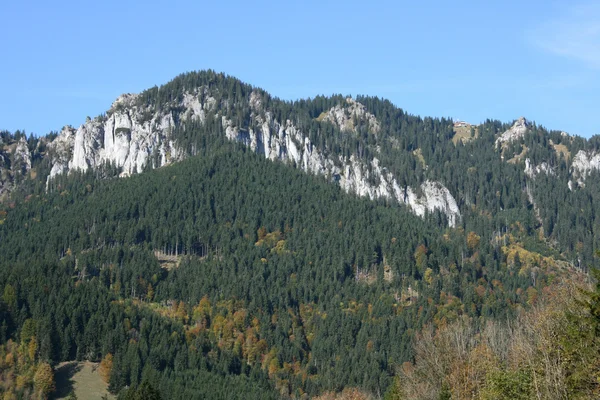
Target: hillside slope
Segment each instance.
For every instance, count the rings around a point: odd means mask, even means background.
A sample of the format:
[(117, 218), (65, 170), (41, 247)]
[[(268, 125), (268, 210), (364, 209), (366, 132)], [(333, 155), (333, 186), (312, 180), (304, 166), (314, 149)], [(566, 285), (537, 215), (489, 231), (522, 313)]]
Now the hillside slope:
[(154, 381), (164, 397), (263, 398), (268, 395), (298, 398), (353, 386), (375, 395), (385, 393), (398, 366), (412, 359), (414, 334), (425, 325), (442, 327), (462, 317), (483, 325), (489, 319), (512, 319), (555, 283), (595, 264), (597, 176), (595, 169), (596, 142), (549, 131), (521, 118), (511, 125), (488, 120), (453, 142), (456, 128), (451, 120), (412, 117), (388, 102), (375, 98), (321, 97), (289, 104), (233, 79), (210, 71), (182, 75), (163, 87), (120, 97), (106, 114), (87, 121), (78, 129), (66, 127), (59, 134), (38, 138), (3, 133), (4, 188), (11, 198), (0, 207), (0, 269), (2, 340), (36, 342), (35, 359), (54, 363), (76, 359), (98, 362), (110, 354), (113, 360), (110, 384), (112, 392)]
[[(30, 138), (29, 151), (17, 158), (33, 162), (36, 179), (45, 181), (48, 187), (56, 176), (73, 171), (99, 170), (107, 166), (113, 167), (112, 174), (128, 175), (175, 162), (197, 153), (201, 145), (193, 133), (198, 126), (218, 132), (229, 139), (240, 142), (269, 159), (280, 161), (314, 174), (323, 175), (349, 192), (374, 199), (382, 198), (405, 204), (417, 215), (442, 213), (450, 226), (469, 226), (479, 214), (493, 214), (490, 232), (501, 231), (516, 220), (515, 213), (521, 214), (517, 220), (536, 219), (527, 228), (532, 230), (543, 228), (543, 235), (561, 251), (568, 250), (570, 259), (574, 264), (594, 262), (591, 250), (598, 245), (594, 232), (596, 209), (586, 199), (597, 196), (594, 190), (598, 175), (600, 147), (595, 139), (586, 140), (561, 132), (549, 131), (520, 117), (512, 126), (489, 120), (476, 127), (460, 121), (455, 125), (451, 120), (413, 117), (385, 100), (369, 97), (345, 98), (341, 96), (322, 97), (294, 102), (284, 102), (233, 78), (210, 71), (182, 74), (164, 86), (150, 89), (137, 95), (128, 94), (119, 97), (105, 114), (87, 121), (78, 128), (65, 127), (60, 133), (40, 138)], [(2, 192), (14, 188), (11, 170), (4, 161)], [(586, 220), (584, 225), (573, 226), (573, 218), (579, 218), (583, 207)], [(4, 160), (12, 157), (10, 147), (4, 146)], [(473, 131), (472, 139), (464, 140), (468, 127)], [(29, 167), (26, 161), (19, 175), (26, 175)], [(547, 192), (557, 194), (548, 199)]]

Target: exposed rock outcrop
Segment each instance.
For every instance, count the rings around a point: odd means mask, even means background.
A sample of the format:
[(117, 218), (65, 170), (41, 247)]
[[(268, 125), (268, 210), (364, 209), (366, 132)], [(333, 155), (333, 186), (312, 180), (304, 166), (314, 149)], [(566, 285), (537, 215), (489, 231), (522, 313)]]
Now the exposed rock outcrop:
[(600, 152), (580, 150), (575, 156), (572, 163), (571, 168), (573, 174), (577, 181), (579, 185), (583, 185), (585, 178), (593, 171), (600, 170)]
[(290, 163), (307, 172), (328, 176), (342, 187), (345, 191), (372, 199), (379, 198), (393, 199), (408, 206), (417, 215), (424, 216), (426, 212), (440, 211), (447, 215), (449, 226), (455, 226), (460, 216), (458, 205), (448, 189), (438, 182), (425, 181), (421, 186), (422, 196), (418, 196), (411, 187), (400, 187), (394, 176), (381, 166), (378, 159), (374, 158), (368, 163), (352, 154), (349, 158), (332, 158), (326, 156), (322, 150), (316, 148), (306, 136), (289, 120), (282, 124), (272, 119), (271, 114), (267, 111), (264, 118), (260, 115), (252, 115), (259, 123), (260, 129), (256, 131), (252, 129), (246, 130), (237, 129), (230, 120), (224, 117), (222, 121), (228, 138), (243, 143), (259, 154), (263, 154), (266, 158)]
[(528, 157), (525, 161), (525, 168), (524, 173), (528, 176), (533, 179), (537, 175), (543, 173), (547, 175), (555, 175), (555, 172), (553, 168), (549, 166), (548, 162), (543, 162), (538, 165), (533, 165)]
[(12, 187), (12, 182), (10, 170), (9, 166), (9, 162), (4, 154), (0, 153), (0, 201), (6, 195), (8, 194)]
[(52, 167), (49, 175), (47, 178), (47, 182), (59, 174), (68, 172), (69, 168), (69, 163), (72, 157), (74, 145), (75, 129), (69, 126), (65, 126), (61, 131), (55, 140), (48, 145), (48, 153), (52, 161)]
[[(139, 105), (136, 95), (128, 94), (120, 96), (113, 104), (106, 116), (87, 121), (76, 130), (66, 126), (50, 145), (53, 163), (48, 182), (57, 175), (73, 170), (83, 171), (108, 163), (121, 168), (123, 176), (141, 172), (148, 166), (156, 168), (184, 158), (186, 154), (173, 140), (172, 131), (176, 126), (176, 121), (192, 120), (204, 123), (210, 110), (220, 120), (228, 139), (240, 142), (269, 159), (282, 161), (310, 173), (327, 176), (346, 191), (372, 199), (383, 198), (392, 199), (405, 204), (418, 216), (438, 210), (446, 214), (450, 225), (454, 226), (461, 215), (456, 202), (448, 190), (439, 182), (426, 181), (421, 185), (419, 197), (412, 187), (400, 187), (394, 176), (375, 158), (369, 160), (359, 159), (355, 154), (344, 158), (327, 155), (324, 149), (318, 149), (302, 131), (291, 121), (278, 121), (263, 106), (260, 93), (253, 91), (248, 98), (254, 124), (250, 127), (239, 127), (227, 116), (206, 87), (184, 93), (181, 101), (159, 111)], [(349, 98), (344, 106), (337, 106), (329, 110), (323, 118), (337, 125), (343, 130), (354, 130), (354, 121), (360, 121), (367, 124), (371, 133), (378, 133), (380, 126), (374, 115), (367, 112), (365, 106)]]
[(368, 126), (369, 131), (375, 134), (379, 132), (380, 128), (379, 122), (373, 114), (369, 113), (364, 105), (349, 97), (347, 97), (345, 105), (337, 105), (321, 115), (318, 119), (329, 122), (335, 125), (342, 131), (356, 131), (355, 120), (364, 123)]
[(524, 117), (520, 117), (513, 125), (513, 126), (503, 133), (496, 139), (495, 144), (498, 147), (502, 146), (503, 147), (507, 144), (513, 141), (521, 139), (525, 134), (529, 128), (530, 124)]
[(16, 181), (27, 174), (31, 170), (32, 164), (32, 160), (27, 141), (24, 136), (17, 140), (11, 142), (13, 143), (4, 143), (0, 144), (0, 201), (14, 189)]
[(14, 166), (12, 167), (13, 171), (17, 170), (21, 173), (24, 174), (30, 171), (31, 167), (31, 155), (28, 146), (26, 138), (22, 137), (17, 143), (14, 149), (13, 154), (13, 162)]
[[(52, 168), (48, 180), (58, 175), (75, 169), (85, 171), (89, 168), (96, 168), (104, 164), (111, 164), (121, 168), (123, 176), (141, 172), (152, 161), (151, 167), (158, 167), (183, 158), (183, 154), (170, 138), (171, 131), (175, 126), (173, 111), (155, 113), (136, 104), (137, 95), (126, 94), (119, 97), (112, 105), (106, 116), (87, 121), (76, 130), (71, 127), (65, 127), (50, 145), (53, 156)], [(206, 108), (211, 107), (200, 103), (198, 96), (187, 93), (182, 104), (185, 109), (184, 117), (188, 119), (204, 121)], [(150, 159), (154, 154), (159, 162)]]
[[(160, 156), (158, 165), (152, 165), (156, 167), (181, 159), (178, 148), (169, 139), (170, 130), (174, 128), (175, 124), (172, 112), (160, 113), (153, 113), (136, 105), (136, 96), (128, 94), (119, 97), (113, 104), (104, 120), (96, 119), (88, 122), (80, 127), (75, 134), (73, 156), (68, 169), (76, 169), (85, 170), (96, 167), (104, 163), (111, 163), (122, 168), (122, 175), (128, 175), (141, 172), (148, 163), (151, 155), (156, 154)], [(196, 114), (198, 107), (196, 103), (191, 102), (186, 109), (188, 117), (202, 117)]]

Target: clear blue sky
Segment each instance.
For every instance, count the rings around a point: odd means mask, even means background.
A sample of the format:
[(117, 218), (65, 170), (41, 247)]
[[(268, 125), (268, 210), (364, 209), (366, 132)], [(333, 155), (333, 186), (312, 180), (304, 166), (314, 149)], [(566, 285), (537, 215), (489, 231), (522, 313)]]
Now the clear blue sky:
[(478, 123), (490, 117), (508, 122), (522, 115), (549, 128), (587, 136), (600, 132), (600, 6), (593, 2), (503, 1), (314, 1), (125, 1), (6, 1), (0, 13), (3, 31), (0, 37), (0, 129), (21, 129), (41, 135), (67, 124), (78, 125), (108, 109), (113, 100), (122, 92), (137, 92), (170, 79), (182, 72), (209, 68), (230, 74), (284, 99), (306, 98), (321, 94), (367, 94), (385, 97), (412, 114), (451, 117)]

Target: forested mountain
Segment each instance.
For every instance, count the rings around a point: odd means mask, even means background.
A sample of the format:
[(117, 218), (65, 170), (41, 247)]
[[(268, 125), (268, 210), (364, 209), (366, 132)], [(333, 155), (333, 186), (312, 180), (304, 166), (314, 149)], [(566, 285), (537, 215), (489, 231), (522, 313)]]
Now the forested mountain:
[[(478, 125), (447, 119), (415, 117), (380, 98), (332, 96), (288, 102), (222, 74), (205, 71), (184, 74), (163, 86), (118, 98), (106, 114), (41, 138), (2, 131), (0, 147), (0, 291), (2, 391), (20, 398), (50, 391), (43, 378), (48, 367), (67, 360), (105, 361), (111, 391), (127, 399), (150, 386), (165, 398), (303, 398), (355, 389), (360, 396), (397, 396), (419, 382), (404, 366), (406, 362), (423, 363), (418, 345), (427, 329), (443, 331), (467, 320), (473, 332), (483, 332), (487, 324), (514, 321), (543, 302), (559, 286), (584, 279), (596, 263), (600, 142), (546, 129), (522, 118), (508, 124), (490, 120)], [(498, 383), (512, 374), (480, 381), (481, 393), (506, 394)], [(444, 373), (438, 374), (439, 386), (451, 385), (437, 394), (464, 398)], [(523, 397), (531, 394), (534, 367), (524, 370)], [(582, 388), (564, 384), (574, 393)]]

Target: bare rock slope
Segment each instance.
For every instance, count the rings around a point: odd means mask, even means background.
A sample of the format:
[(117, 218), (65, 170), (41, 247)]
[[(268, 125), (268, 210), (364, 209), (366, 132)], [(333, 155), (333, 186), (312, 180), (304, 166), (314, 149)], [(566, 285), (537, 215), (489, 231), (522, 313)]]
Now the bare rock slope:
[[(341, 186), (345, 191), (370, 198), (386, 198), (405, 204), (416, 214), (422, 216), (427, 212), (440, 211), (446, 215), (450, 225), (454, 226), (460, 217), (460, 212), (454, 197), (441, 182), (424, 181), (418, 190), (410, 187), (401, 187), (394, 176), (376, 158), (363, 159), (354, 154), (347, 157), (328, 156), (324, 150), (317, 148), (304, 133), (290, 120), (282, 121), (276, 120), (268, 109), (263, 108), (259, 93), (253, 91), (247, 100), (252, 111), (251, 118), (257, 122), (258, 128), (241, 129), (222, 112), (223, 104), (218, 104), (207, 86), (190, 91), (186, 91), (182, 100), (158, 111), (149, 106), (140, 105), (135, 94), (124, 94), (117, 99), (105, 116), (89, 119), (77, 129), (66, 126), (49, 146), (52, 159), (52, 167), (48, 182), (58, 175), (75, 170), (83, 171), (105, 164), (111, 164), (121, 168), (123, 176), (142, 172), (147, 167), (157, 168), (182, 159), (188, 155), (174, 140), (172, 132), (179, 121), (192, 121), (204, 123), (209, 115), (219, 120), (228, 139), (240, 142), (269, 159), (285, 162), (307, 172), (326, 176)], [(345, 103), (332, 108), (321, 119), (336, 125), (343, 131), (354, 129), (354, 121), (361, 120), (368, 128), (370, 133), (377, 134), (381, 126), (375, 116), (367, 112), (365, 106), (348, 97)]]

